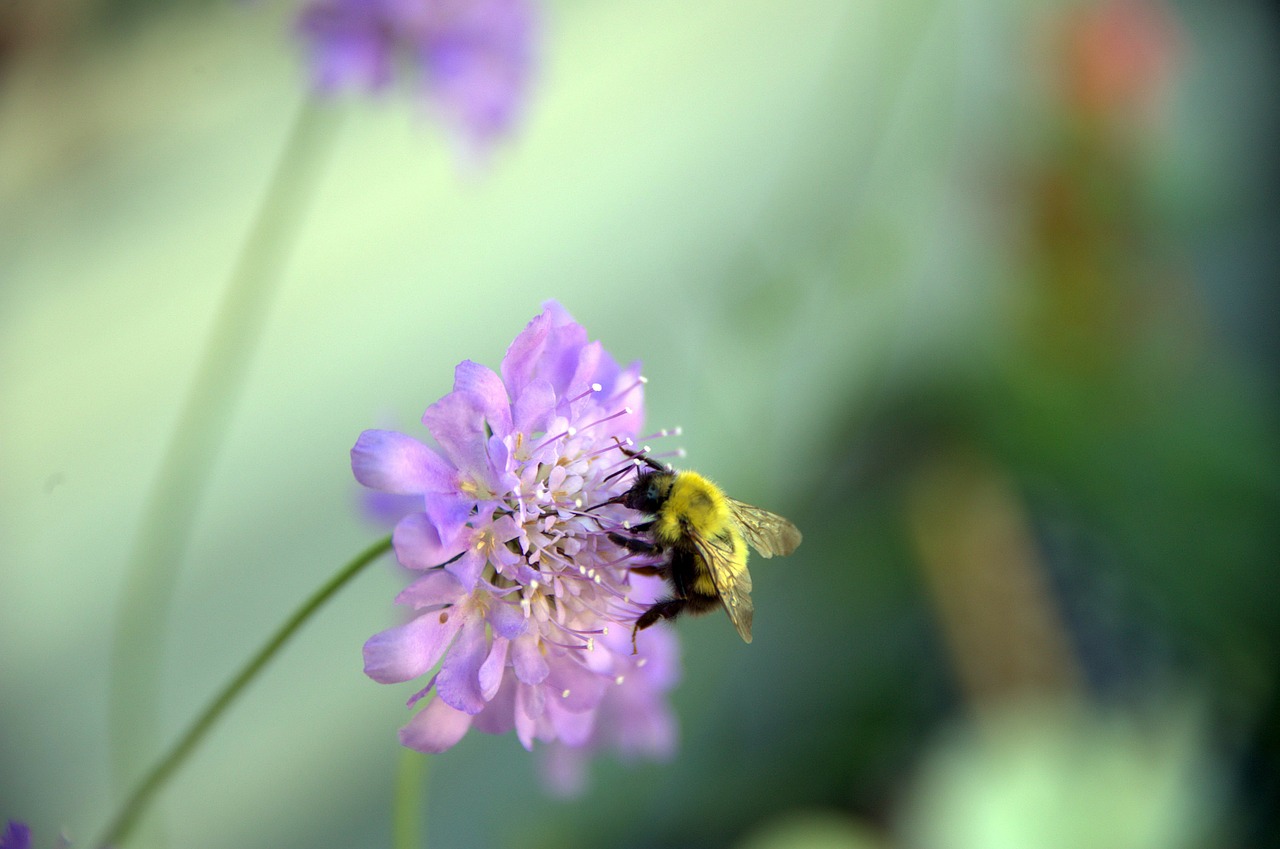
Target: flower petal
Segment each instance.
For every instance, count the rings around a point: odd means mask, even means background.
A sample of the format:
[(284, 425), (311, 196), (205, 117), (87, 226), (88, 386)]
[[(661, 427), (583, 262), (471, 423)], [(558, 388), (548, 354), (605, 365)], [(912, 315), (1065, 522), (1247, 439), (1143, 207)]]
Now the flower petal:
[(379, 683), (397, 683), (413, 679), (425, 673), (440, 659), (467, 617), (465, 610), (456, 607), (446, 610), (428, 612), (403, 625), (380, 632), (366, 641), (363, 651), (365, 674)]
[(547, 714), (559, 740), (572, 747), (584, 746), (589, 740), (594, 729), (596, 716), (596, 712), (592, 710), (582, 711), (569, 710), (566, 705), (567, 699), (553, 697), (547, 700)]
[(399, 732), (399, 738), (402, 745), (420, 752), (431, 754), (444, 752), (461, 740), (471, 726), (472, 717), (468, 714), (453, 708), (439, 698), (433, 698), (424, 709), (414, 716)]
[(553, 320), (550, 310), (544, 308), (543, 312), (533, 318), (521, 333), (516, 337), (508, 348), (501, 365), (502, 380), (514, 397), (519, 398), (525, 387), (534, 377), (543, 348)]
[[(493, 435), (506, 436), (498, 433), (490, 419), (494, 413), (487, 408), (490, 399), (468, 390), (451, 392), (426, 409), (422, 420), (450, 460), (459, 470), (459, 488), (469, 492), (468, 487), (473, 486), (489, 491), (477, 494), (477, 498), (482, 500), (504, 492), (501, 488), (501, 479), (508, 470), (505, 464), (497, 465), (490, 455), (489, 440)], [(505, 423), (510, 427), (510, 411), (507, 407)]]
[(436, 688), (439, 698), (455, 708), (471, 715), (478, 713), (484, 708), (485, 702), (479, 679), (479, 671), (488, 654), (485, 623), (481, 616), (470, 617), (463, 626), (459, 637), (446, 656), (436, 682)]
[(554, 389), (546, 379), (534, 378), (528, 382), (513, 404), (513, 426), (516, 431), (529, 435), (545, 432), (549, 422), (555, 411), (556, 399)]
[(507, 390), (500, 377), (489, 368), (469, 360), (464, 360), (455, 369), (454, 391), (468, 392), (472, 394), (493, 434), (503, 438), (512, 432), (512, 412)]
[(495, 637), (488, 656), (479, 669), (478, 678), (482, 695), (486, 702), (491, 701), (495, 696), (503, 679), (510, 640), (499, 637)]
[(460, 545), (465, 547), (468, 537), (464, 537), (462, 530), (476, 505), (475, 501), (451, 495), (428, 494), (425, 498), (425, 512), (435, 527), (439, 538), (443, 541), (449, 541), (450, 545)]
[(541, 687), (527, 685), (520, 682), (516, 689), (514, 720), (517, 737), (526, 750), (532, 750), (534, 740), (536, 736), (538, 720), (541, 716), (545, 706)]
[(539, 646), (537, 637), (531, 634), (527, 634), (512, 641), (511, 652), (511, 657), (516, 677), (523, 683), (531, 685), (539, 685), (546, 679), (550, 671), (546, 659)]
[(378, 430), (365, 430), (350, 451), (353, 473), (357, 480), (366, 487), (395, 494), (420, 494), (430, 492), (447, 492), (455, 490), (457, 485), (457, 471), (434, 451), (411, 437), (394, 431)]
[(397, 560), (406, 568), (424, 570), (439, 566), (465, 550), (466, 542), (460, 534), (449, 545), (444, 542), (435, 524), (425, 513), (412, 513), (397, 522), (393, 535), (393, 543)]
[(518, 604), (503, 602), (499, 602), (490, 606), (487, 617), (495, 635), (508, 640), (514, 639), (524, 633), (529, 626)]
[(474, 588), (484, 567), (488, 561), (486, 556), (478, 550), (476, 546), (472, 545), (468, 547), (461, 557), (447, 564), (444, 568), (453, 575), (463, 587), (469, 591)]
[(442, 569), (433, 569), (411, 584), (397, 595), (394, 603), (411, 605), (416, 608), (455, 603), (467, 592), (453, 575)]
[(588, 751), (581, 748), (572, 748), (560, 742), (555, 742), (543, 749), (539, 773), (547, 783), (549, 790), (558, 797), (567, 799), (579, 796), (584, 792), (586, 786)]
[(503, 675), (500, 680), (500, 684), (494, 697), (487, 702), (485, 709), (474, 717), (473, 727), (485, 733), (494, 734), (505, 734), (515, 727), (515, 713), (517, 682), (512, 675)]
[(432, 675), (425, 686), (411, 696), (406, 702), (406, 707), (411, 709), (424, 697), (433, 689), (435, 685), (436, 675)]
[(551, 696), (558, 700), (562, 708), (571, 712), (591, 711), (598, 706), (610, 681), (605, 677), (593, 673), (570, 657), (560, 657), (550, 663), (550, 669), (545, 686), (549, 688)]

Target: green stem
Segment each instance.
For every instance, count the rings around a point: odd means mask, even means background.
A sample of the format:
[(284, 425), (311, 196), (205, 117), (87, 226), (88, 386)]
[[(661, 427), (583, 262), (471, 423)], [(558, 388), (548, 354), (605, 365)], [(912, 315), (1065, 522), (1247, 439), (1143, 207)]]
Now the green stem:
[(276, 291), (324, 157), (333, 138), (333, 111), (312, 97), (302, 104), (228, 282), (204, 349), (147, 496), (118, 606), (112, 651), (108, 710), (112, 772), (118, 789), (131, 781), (150, 751), (148, 736), (159, 723), (160, 679), (165, 633), (180, 564), (184, 557), (198, 507)]
[(405, 749), (402, 753), (397, 769), (392, 822), (392, 849), (424, 849), (422, 807), (427, 768), (427, 757), (416, 751)]
[(259, 651), (223, 689), (169, 751), (148, 772), (128, 797), (100, 840), (91, 845), (99, 847), (118, 846), (127, 836), (158, 791), (190, 755), (225, 711), (307, 619), (332, 596), (369, 564), (392, 548), (392, 538), (387, 536), (368, 548), (345, 566), (309, 598), (279, 629)]

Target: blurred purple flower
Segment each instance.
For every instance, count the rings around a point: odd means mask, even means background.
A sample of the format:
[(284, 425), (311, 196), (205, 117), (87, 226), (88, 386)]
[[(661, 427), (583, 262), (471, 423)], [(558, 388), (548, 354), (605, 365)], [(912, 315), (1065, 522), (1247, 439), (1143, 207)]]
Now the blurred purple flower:
[(678, 677), (675, 637), (661, 628), (640, 633), (634, 656), (629, 635), (637, 613), (663, 592), (662, 581), (630, 574), (629, 555), (606, 536), (627, 517), (612, 506), (585, 512), (627, 489), (634, 460), (618, 448), (632, 443), (642, 422), (643, 384), (638, 363), (623, 369), (554, 301), (519, 334), (506, 353), (499, 374), (468, 360), (456, 367), (454, 390), (429, 407), (422, 418), (441, 451), (394, 431), (365, 430), (351, 451), (353, 471), (360, 484), (387, 493), (418, 496), (420, 508), (397, 522), (393, 541), (399, 563), (422, 574), (395, 599), (415, 610), (412, 620), (371, 637), (364, 649), (366, 674), (383, 684), (407, 681), (440, 667), (408, 704), (429, 696), (427, 704), (399, 733), (403, 745), (424, 752), (441, 752), (455, 745), (471, 727), (490, 733), (514, 731), (527, 750), (537, 740), (576, 749), (614, 747), (626, 754), (666, 755), (675, 747), (675, 724), (664, 697)]
[(298, 29), (309, 48), (314, 85), (325, 94), (350, 86), (371, 92), (382, 90), (392, 81), (394, 70), (404, 64), (411, 66), (428, 104), (477, 151), (483, 151), (518, 123), (533, 72), (537, 18), (532, 0), (308, 0), (299, 17)]
[(6, 829), (0, 836), (0, 849), (30, 849), (30, 828), (24, 823), (9, 819)]
[[(0, 849), (31, 849), (31, 834), (30, 829), (24, 822), (9, 820), (5, 829), (0, 835)], [(68, 849), (69, 843), (64, 836), (60, 836), (54, 845), (54, 849)]]

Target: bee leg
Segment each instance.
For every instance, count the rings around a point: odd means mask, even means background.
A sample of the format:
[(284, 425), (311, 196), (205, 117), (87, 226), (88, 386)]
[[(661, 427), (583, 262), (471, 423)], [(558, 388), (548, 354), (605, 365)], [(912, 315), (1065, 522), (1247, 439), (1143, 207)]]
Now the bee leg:
[(638, 538), (625, 536), (614, 532), (608, 532), (609, 539), (618, 545), (632, 552), (644, 554), (656, 554), (662, 551), (660, 547), (650, 541)]
[(651, 576), (659, 576), (665, 578), (669, 575), (669, 565), (665, 563), (660, 563), (656, 564), (646, 564), (627, 567), (629, 571), (636, 574)]
[(672, 620), (678, 616), (688, 603), (686, 599), (680, 598), (671, 598), (654, 603), (638, 617), (633, 628), (632, 640), (633, 648), (633, 655), (636, 654), (636, 636), (639, 631), (647, 628), (654, 624), (660, 619)]

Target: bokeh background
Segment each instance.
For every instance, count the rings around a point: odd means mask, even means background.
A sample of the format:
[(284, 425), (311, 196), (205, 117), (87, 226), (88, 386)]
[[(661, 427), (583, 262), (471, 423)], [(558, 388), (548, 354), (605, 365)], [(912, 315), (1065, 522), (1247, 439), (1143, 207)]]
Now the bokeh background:
[[(622, 361), (645, 361), (651, 427), (682, 425), (687, 461), (739, 497), (794, 518), (806, 540), (792, 558), (755, 562), (756, 642), (745, 647), (721, 615), (680, 621), (685, 681), (674, 694), (682, 745), (670, 764), (596, 762), (583, 797), (553, 799), (517, 740), (474, 734), (426, 766), (426, 842), (441, 847), (943, 847), (947, 849), (1276, 846), (1280, 840), (1277, 389), (1276, 11), (1247, 0), (802, 0), (561, 0), (542, 6), (541, 68), (524, 125), (483, 165), (468, 161), (404, 91), (332, 103), (332, 143), (199, 510), (164, 642), (158, 743), (171, 739), (303, 597), (382, 531), (362, 515), (346, 452), (364, 427), (416, 428), (422, 409), (450, 388), (453, 364), (467, 357), (492, 365), (546, 298), (557, 298)], [(0, 7), (0, 816), (31, 821), (43, 846), (61, 829), (87, 843), (112, 812), (106, 708), (111, 625), (142, 506), (235, 258), (307, 87), (291, 2), (11, 1)], [(310, 623), (172, 783), (152, 817), (174, 847), (386, 847), (407, 685), (382, 687), (362, 676), (360, 645), (398, 616), (389, 601), (403, 580), (388, 561), (362, 575)]]

